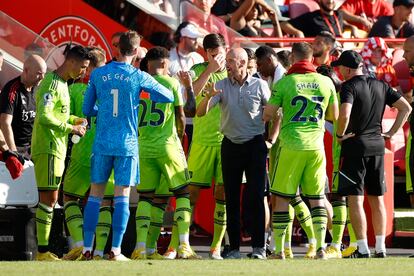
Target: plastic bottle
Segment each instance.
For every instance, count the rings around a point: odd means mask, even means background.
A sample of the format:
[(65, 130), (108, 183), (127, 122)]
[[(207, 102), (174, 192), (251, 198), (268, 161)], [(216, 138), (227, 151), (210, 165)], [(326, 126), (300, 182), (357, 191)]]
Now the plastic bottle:
[[(73, 144), (75, 144), (79, 143), (81, 137), (77, 134), (73, 134), (71, 140)], [(86, 121), (82, 122), (81, 126), (82, 126), (86, 127), (87, 123), (85, 122)]]

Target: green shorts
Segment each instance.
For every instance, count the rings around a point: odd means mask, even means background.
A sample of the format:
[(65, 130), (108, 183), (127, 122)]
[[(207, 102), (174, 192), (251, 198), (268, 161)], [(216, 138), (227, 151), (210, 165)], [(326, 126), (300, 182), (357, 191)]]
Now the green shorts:
[(411, 146), (412, 140), (412, 135), (410, 130), (406, 145), (406, 153), (405, 157), (406, 163), (406, 192), (411, 195), (414, 191), (413, 190), (413, 181), (412, 177), (414, 170), (413, 164), (414, 158), (414, 148), (413, 150)]
[(183, 151), (181, 147), (175, 147), (167, 150), (166, 155), (158, 158), (144, 158), (140, 157), (140, 183), (137, 187), (137, 191), (140, 193), (154, 192), (155, 195), (159, 197), (167, 197), (172, 196), (172, 192), (173, 192), (189, 184), (189, 176), (186, 159)]
[(65, 164), (65, 160), (57, 157), (57, 156), (50, 154), (39, 154), (32, 157), (34, 165), (35, 174), (37, 186), (39, 191), (53, 191), (58, 190), (61, 182)]
[(207, 188), (211, 187), (212, 180), (214, 178), (216, 185), (223, 185), (222, 173), (221, 154), (221, 146), (205, 146), (194, 143), (192, 143), (188, 159), (188, 166), (191, 180), (190, 178), (191, 185), (201, 186), (199, 187)]
[(299, 185), (301, 188), (301, 194), (312, 199), (324, 199), (326, 178), (326, 170), (325, 172), (326, 162), (324, 150), (310, 150), (306, 151), (292, 150), (281, 147), (279, 157), (275, 168), (276, 172), (272, 178), (270, 183), (271, 185), (270, 192), (277, 195), (290, 198), (294, 197), (297, 193)]
[[(85, 166), (74, 160), (71, 160), (69, 164), (68, 168), (65, 174), (63, 186), (63, 191), (65, 195), (72, 196), (80, 198), (84, 198), (88, 192), (90, 188), (91, 183), (90, 176), (90, 166)], [(113, 198), (114, 194), (114, 175), (113, 170), (106, 186), (104, 197), (105, 199), (109, 199)]]
[(269, 166), (268, 172), (269, 174), (269, 178), (272, 179), (275, 173), (275, 170), (278, 158), (278, 154), (280, 153), (279, 140), (278, 138), (269, 151), (268, 157), (269, 159), (268, 168)]

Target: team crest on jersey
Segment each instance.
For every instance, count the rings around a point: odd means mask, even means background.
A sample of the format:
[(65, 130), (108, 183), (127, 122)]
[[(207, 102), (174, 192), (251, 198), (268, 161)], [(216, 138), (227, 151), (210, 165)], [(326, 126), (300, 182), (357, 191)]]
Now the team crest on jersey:
[(53, 97), (51, 94), (52, 93), (46, 93), (44, 96), (44, 106), (48, 107), (52, 105)]

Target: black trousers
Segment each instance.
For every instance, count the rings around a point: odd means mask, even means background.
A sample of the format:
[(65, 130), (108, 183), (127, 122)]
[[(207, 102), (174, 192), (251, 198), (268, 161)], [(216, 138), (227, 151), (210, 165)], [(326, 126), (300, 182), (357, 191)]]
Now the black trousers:
[(247, 205), (251, 210), (252, 215), (255, 220), (251, 226), (252, 247), (264, 247), (264, 202), (263, 202), (266, 171), (266, 163), (267, 149), (262, 135), (258, 135), (251, 140), (242, 144), (235, 144), (225, 137), (222, 142), (221, 150), (222, 168), (222, 172), (225, 191), (227, 218), (227, 230), (230, 241), (230, 250), (239, 249), (240, 245), (240, 198), (243, 172), (245, 172), (247, 181), (246, 188), (249, 195), (248, 199), (249, 201)]

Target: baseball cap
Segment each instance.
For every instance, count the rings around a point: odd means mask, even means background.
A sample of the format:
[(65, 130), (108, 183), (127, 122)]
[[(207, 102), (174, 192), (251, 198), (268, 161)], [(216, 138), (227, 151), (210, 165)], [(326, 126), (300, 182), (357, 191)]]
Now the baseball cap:
[(180, 33), (181, 37), (188, 37), (194, 39), (199, 38), (203, 36), (199, 31), (196, 26), (192, 24), (188, 24), (187, 26), (181, 29)]
[(399, 6), (414, 7), (414, 0), (394, 0), (393, 4), (394, 8), (395, 6)]
[(349, 50), (342, 52), (342, 53), (338, 60), (331, 62), (331, 66), (336, 67), (341, 65), (347, 67), (354, 69), (357, 69), (362, 62), (363, 60), (360, 54), (353, 50)]

